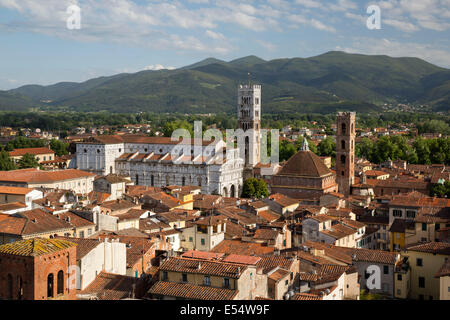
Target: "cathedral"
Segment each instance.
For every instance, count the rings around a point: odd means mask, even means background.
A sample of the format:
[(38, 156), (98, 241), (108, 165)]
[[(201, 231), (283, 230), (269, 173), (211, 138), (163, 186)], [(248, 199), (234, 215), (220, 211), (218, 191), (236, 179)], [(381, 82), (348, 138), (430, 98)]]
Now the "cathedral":
[(76, 161), (78, 169), (92, 172), (102, 175), (115, 173), (131, 177), (135, 184), (159, 187), (171, 185), (188, 185), (201, 186), (203, 194), (216, 194), (228, 197), (239, 197), (241, 193), (245, 174), (251, 177), (253, 167), (260, 162), (260, 130), (261, 108), (261, 85), (248, 85), (238, 86), (238, 118), (239, 128), (245, 132), (242, 151), (239, 147), (228, 147), (224, 141), (196, 141), (192, 139), (176, 141), (168, 137), (151, 137), (136, 135), (95, 136), (76, 145)]

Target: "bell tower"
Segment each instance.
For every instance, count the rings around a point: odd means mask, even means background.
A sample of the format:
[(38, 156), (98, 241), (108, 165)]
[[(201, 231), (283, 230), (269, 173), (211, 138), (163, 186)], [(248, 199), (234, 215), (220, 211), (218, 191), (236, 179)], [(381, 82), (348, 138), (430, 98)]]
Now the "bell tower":
[(337, 118), (336, 145), (336, 177), (338, 185), (338, 191), (346, 196), (349, 196), (351, 187), (354, 182), (354, 170), (355, 138), (355, 124), (356, 112), (338, 112)]
[(260, 124), (261, 120), (261, 85), (253, 85), (249, 83), (248, 85), (239, 85), (238, 90), (238, 123), (239, 129), (242, 129), (246, 133), (245, 138), (245, 168), (252, 168), (260, 162), (260, 132), (261, 128)]

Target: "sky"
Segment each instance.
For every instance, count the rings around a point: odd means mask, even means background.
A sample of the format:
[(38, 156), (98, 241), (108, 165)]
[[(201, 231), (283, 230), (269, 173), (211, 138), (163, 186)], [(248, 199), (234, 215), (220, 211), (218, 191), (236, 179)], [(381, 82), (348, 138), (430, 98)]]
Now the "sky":
[[(256, 55), (266, 60), (297, 57), (306, 58), (335, 50), (353, 53), (380, 54), (398, 57), (409, 56), (418, 57), (442, 67), (450, 68), (450, 0), (383, 0), (379, 1), (343, 0), (166, 0), (0, 0), (0, 90), (7, 90), (27, 84), (48, 85), (63, 81), (81, 82), (92, 78), (126, 72), (131, 73), (140, 71), (179, 68), (212, 57), (227, 61), (250, 55)], [(368, 28), (367, 20), (372, 24), (380, 20), (380, 28)], [(368, 10), (369, 6), (379, 8), (379, 20), (375, 18), (376, 11)]]

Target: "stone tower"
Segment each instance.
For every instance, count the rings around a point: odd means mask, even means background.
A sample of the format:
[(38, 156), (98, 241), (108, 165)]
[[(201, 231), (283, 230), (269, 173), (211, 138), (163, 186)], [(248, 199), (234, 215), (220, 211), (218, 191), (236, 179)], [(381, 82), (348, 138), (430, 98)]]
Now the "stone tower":
[(245, 138), (245, 165), (246, 169), (251, 169), (260, 162), (260, 136), (261, 124), (260, 126), (261, 118), (261, 85), (253, 85), (250, 84), (246, 85), (239, 85), (238, 90), (238, 127), (246, 133)]
[(350, 190), (351, 186), (354, 182), (354, 170), (355, 138), (355, 120), (356, 116), (355, 112), (338, 112), (337, 119), (336, 146), (336, 176), (339, 192), (346, 196), (350, 195)]

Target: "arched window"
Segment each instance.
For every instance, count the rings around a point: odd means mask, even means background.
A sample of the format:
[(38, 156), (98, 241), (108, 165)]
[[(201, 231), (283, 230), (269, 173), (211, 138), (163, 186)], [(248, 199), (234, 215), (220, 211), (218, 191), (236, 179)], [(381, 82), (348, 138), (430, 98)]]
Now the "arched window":
[(184, 176), (182, 179), (182, 186), (185, 186), (186, 179)]
[(346, 124), (344, 123), (342, 123), (341, 130), (342, 128), (341, 132), (342, 134), (346, 134)]
[(114, 173), (113, 172), (113, 168), (114, 167), (110, 166), (110, 174)]
[(18, 300), (22, 300), (23, 296), (23, 281), (21, 276), (17, 276), (18, 293), (17, 298)]
[(351, 129), (351, 133), (354, 133), (354, 125), (352, 122)]
[(202, 178), (200, 177), (198, 177), (198, 186), (202, 186)]
[(61, 270), (60, 270), (57, 275), (57, 294), (64, 294), (64, 272)]
[(7, 280), (8, 284), (7, 282), (8, 288), (8, 299), (11, 300), (13, 299), (13, 278), (11, 274), (8, 274)]
[(154, 187), (154, 175), (151, 175), (151, 186)]
[(169, 186), (170, 184), (170, 178), (167, 174), (166, 179), (166, 186)]
[(47, 282), (47, 297), (50, 298), (54, 296), (53, 293), (54, 289), (54, 277), (52, 273), (48, 275)]
[(139, 176), (137, 173), (135, 177), (136, 185), (139, 185)]
[(346, 163), (346, 156), (345, 155), (341, 155), (341, 163), (344, 164)]
[(346, 144), (344, 139), (343, 141), (342, 139), (341, 144), (341, 149), (345, 149)]

